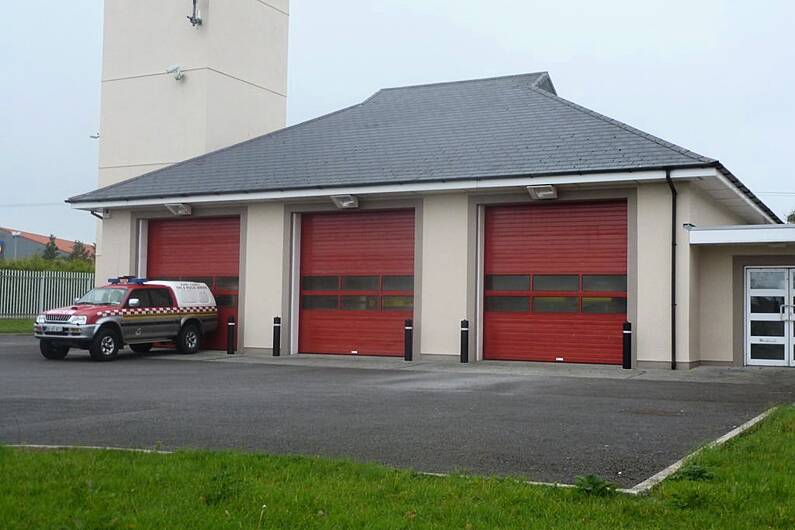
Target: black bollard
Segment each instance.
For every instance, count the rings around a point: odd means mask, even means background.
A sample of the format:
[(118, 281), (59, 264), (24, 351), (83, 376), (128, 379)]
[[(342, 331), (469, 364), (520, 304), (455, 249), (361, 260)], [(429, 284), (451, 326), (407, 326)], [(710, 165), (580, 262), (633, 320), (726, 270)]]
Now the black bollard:
[(227, 322), (227, 354), (231, 355), (235, 353), (236, 331), (236, 325), (235, 321), (234, 316), (229, 316)]
[(469, 324), (468, 320), (462, 320), (460, 324), (460, 363), (469, 363)]
[(631, 369), (632, 329), (631, 323), (627, 321), (623, 325), (623, 360), (622, 365), (623, 369)]
[(277, 316), (273, 320), (273, 334), (272, 353), (274, 357), (280, 357), (281, 329), (281, 318)]
[(413, 361), (413, 320), (407, 319), (404, 323), (404, 361)]

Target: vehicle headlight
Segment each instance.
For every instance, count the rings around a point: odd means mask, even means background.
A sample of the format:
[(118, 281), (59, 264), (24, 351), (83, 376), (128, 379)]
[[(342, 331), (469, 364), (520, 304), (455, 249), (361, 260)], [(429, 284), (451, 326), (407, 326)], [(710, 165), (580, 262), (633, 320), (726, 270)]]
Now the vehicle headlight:
[(72, 316), (69, 318), (69, 322), (73, 324), (80, 325), (84, 325), (85, 323), (86, 325), (87, 317), (83, 315), (84, 316)]
[(45, 323), (46, 319), (45, 315), (41, 314), (36, 317), (36, 322), (37, 324), (41, 324)]

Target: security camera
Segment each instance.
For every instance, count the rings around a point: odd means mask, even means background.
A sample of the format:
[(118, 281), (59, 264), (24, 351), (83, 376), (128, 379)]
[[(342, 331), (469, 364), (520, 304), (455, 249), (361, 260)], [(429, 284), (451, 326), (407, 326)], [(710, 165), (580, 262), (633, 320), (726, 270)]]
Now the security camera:
[(184, 79), (185, 75), (182, 70), (182, 65), (170, 65), (165, 71), (170, 74), (174, 74), (175, 80), (180, 81)]

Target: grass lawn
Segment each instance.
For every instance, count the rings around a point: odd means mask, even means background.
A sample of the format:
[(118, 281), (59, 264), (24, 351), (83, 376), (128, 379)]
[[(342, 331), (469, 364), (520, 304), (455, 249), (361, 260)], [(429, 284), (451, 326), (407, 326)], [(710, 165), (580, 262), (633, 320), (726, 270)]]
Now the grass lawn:
[(137, 528), (248, 528), (371, 528), (375, 529), (428, 528), (484, 529), (505, 528), (661, 528), (795, 528), (795, 407), (783, 407), (754, 429), (720, 448), (701, 452), (676, 479), (669, 479), (646, 497), (633, 497), (621, 494), (599, 496), (572, 489), (532, 486), (508, 479), (424, 476), (379, 466), (304, 457), (282, 457), (226, 452), (180, 452), (170, 455), (87, 450), (37, 451), (0, 447), (0, 525), (4, 528), (80, 528), (84, 529)]
[(33, 319), (0, 319), (0, 334), (5, 333), (32, 333)]

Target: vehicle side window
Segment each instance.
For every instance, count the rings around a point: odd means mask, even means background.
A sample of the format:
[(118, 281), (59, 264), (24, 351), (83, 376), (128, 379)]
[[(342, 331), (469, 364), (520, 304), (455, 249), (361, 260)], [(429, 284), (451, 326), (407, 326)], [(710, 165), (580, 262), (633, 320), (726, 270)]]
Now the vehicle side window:
[(170, 291), (167, 289), (150, 289), (149, 292), (151, 303), (150, 307), (171, 307), (172, 303)]
[(151, 307), (150, 302), (151, 304), (148, 290), (144, 289), (137, 289), (139, 290), (134, 290), (130, 293), (127, 304), (127, 307), (129, 307), (129, 300), (133, 299), (137, 299), (140, 301), (137, 307), (140, 308)]

